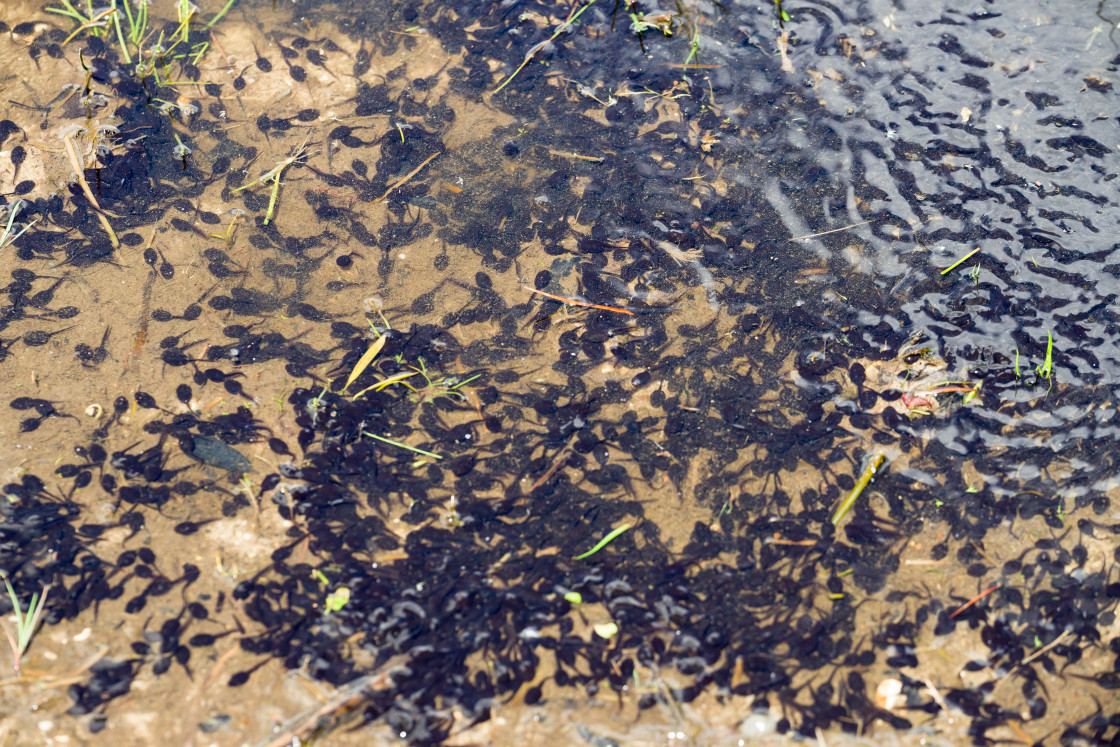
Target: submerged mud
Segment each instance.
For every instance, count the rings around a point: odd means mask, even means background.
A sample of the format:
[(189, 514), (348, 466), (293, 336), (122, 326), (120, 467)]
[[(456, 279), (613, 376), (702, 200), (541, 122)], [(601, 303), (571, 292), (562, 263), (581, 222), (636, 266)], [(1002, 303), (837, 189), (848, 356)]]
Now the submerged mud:
[(174, 7), (150, 6), (153, 43), (31, 6), (8, 6), (0, 46), (8, 107), (0, 127), (6, 270), (0, 343), (8, 413), (0, 422), (5, 501), (0, 501), (0, 565), (22, 605), (49, 585), (44, 626), (24, 655), (22, 679), (0, 679), (13, 730), (35, 726), (34, 684), (53, 695), (44, 733), (96, 738), (110, 727), (222, 743), (293, 743), (347, 722), (389, 739), (424, 744), (527, 738), (599, 744), (673, 740), (722, 744), (771, 736), (1098, 745), (1120, 739), (1116, 475), (1116, 92), (1120, 51), (1108, 5), (996, 2), (965, 11), (941, 3), (792, 4), (428, 3), (240, 3), (177, 19)]

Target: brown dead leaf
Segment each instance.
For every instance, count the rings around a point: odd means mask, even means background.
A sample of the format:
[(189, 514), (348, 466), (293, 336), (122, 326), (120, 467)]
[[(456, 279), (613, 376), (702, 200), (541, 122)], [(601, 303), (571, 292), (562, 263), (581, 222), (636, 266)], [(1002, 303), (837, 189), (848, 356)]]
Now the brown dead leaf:
[(789, 32), (783, 31), (777, 39), (777, 47), (782, 60), (781, 69), (786, 72), (793, 73), (795, 72), (791, 61), (788, 56)]

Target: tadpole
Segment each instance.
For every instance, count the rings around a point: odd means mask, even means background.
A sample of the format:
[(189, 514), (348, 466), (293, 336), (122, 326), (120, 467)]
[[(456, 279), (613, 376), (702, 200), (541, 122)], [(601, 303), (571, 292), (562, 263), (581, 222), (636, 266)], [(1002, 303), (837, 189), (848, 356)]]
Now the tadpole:
[(38, 308), (43, 308), (49, 305), (53, 301), (54, 293), (60, 284), (68, 278), (64, 277), (59, 279), (48, 288), (31, 295), (27, 300), (28, 305)]
[(60, 334), (74, 328), (74, 326), (65, 328), (52, 332), (48, 332), (41, 330), (37, 330), (26, 333), (23, 337), (24, 344), (30, 346), (42, 346), (48, 343), (53, 336)]
[(242, 69), (242, 70), (234, 80), (232, 85), (236, 91), (242, 91), (247, 85), (247, 84), (244, 78), (244, 72), (253, 66), (249, 65)]
[(270, 61), (262, 55), (257, 48), (254, 41), (252, 44), (254, 51), (257, 55), (255, 62), (256, 67), (263, 73), (268, 73), (272, 71), (273, 67)]
[(108, 354), (105, 346), (110, 333), (111, 327), (107, 326), (104, 332), (98, 347), (92, 348), (85, 343), (80, 343), (75, 346), (75, 354), (83, 367), (93, 367), (98, 365), (104, 361)]
[(162, 277), (166, 280), (171, 280), (174, 276), (174, 268), (172, 264), (168, 262), (162, 253), (160, 252), (159, 256), (161, 261), (159, 272)]
[(326, 67), (326, 59), (317, 49), (306, 49), (305, 55), (309, 62), (314, 65), (321, 68), (337, 80), (337, 76)]
[(138, 391), (134, 393), (134, 398), (138, 406), (145, 409), (161, 409), (156, 402), (153, 396), (143, 391)]
[(26, 158), (26, 150), (22, 145), (18, 145), (13, 147), (10, 154), (10, 159), (14, 167), (14, 171), (12, 177), (12, 181), (15, 182), (18, 177), (20, 167)]
[(305, 82), (307, 78), (306, 70), (302, 67), (297, 65), (289, 65), (289, 71), (292, 79), (298, 82)]

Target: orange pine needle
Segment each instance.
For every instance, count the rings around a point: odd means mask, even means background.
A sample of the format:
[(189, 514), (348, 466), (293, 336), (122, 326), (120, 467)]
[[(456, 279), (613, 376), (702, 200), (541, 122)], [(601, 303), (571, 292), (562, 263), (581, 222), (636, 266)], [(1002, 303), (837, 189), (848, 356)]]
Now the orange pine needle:
[(524, 285), (523, 287), (533, 293), (539, 294), (549, 298), (564, 303), (589, 308), (611, 311), (634, 316), (634, 312), (621, 308), (589, 303), (559, 296)]
[(974, 597), (967, 602), (956, 611), (949, 616), (951, 620), (963, 612), (971, 606), (986, 596), (1002, 586), (1002, 583), (997, 583)]

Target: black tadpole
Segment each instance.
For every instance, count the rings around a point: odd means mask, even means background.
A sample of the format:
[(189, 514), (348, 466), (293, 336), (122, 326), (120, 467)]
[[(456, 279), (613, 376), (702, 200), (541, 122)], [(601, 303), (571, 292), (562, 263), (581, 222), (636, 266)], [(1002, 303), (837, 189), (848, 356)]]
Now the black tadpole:
[(54, 332), (49, 332), (41, 330), (32, 331), (27, 333), (23, 336), (23, 341), (25, 345), (36, 347), (47, 344), (53, 336), (67, 331), (74, 328), (70, 326)]
[(254, 51), (257, 55), (255, 62), (256, 67), (263, 73), (268, 73), (272, 71), (273, 67), (270, 61), (262, 55), (261, 55), (254, 42), (252, 44)]

